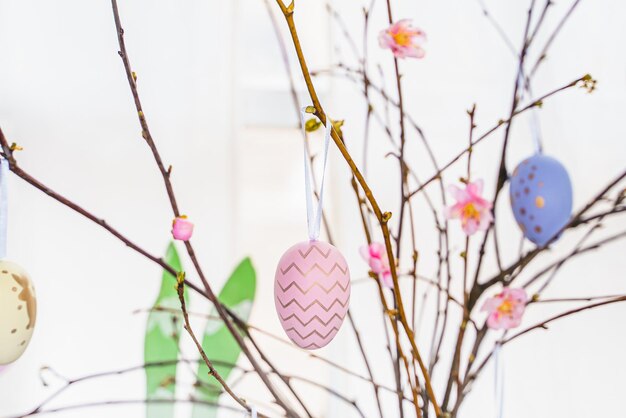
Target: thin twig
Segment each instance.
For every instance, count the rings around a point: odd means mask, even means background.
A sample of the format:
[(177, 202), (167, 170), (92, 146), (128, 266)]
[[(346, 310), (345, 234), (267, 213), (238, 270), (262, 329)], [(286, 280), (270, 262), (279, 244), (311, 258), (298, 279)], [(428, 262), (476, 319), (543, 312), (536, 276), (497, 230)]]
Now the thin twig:
[(214, 367), (212, 362), (207, 356), (201, 344), (195, 335), (189, 321), (189, 316), (187, 312), (184, 291), (184, 273), (180, 273), (177, 279), (177, 291), (183, 317), (184, 321), (184, 328), (188, 333), (196, 346), (198, 351), (207, 367), (209, 371), (209, 375), (214, 377), (224, 389), (228, 395), (232, 398), (247, 411), (251, 412), (251, 409), (247, 402), (235, 394), (230, 387)]
[[(124, 35), (118, 8), (117, 0), (111, 0), (112, 7), (119, 47), (119, 54), (122, 60), (142, 130), (142, 135), (150, 149), (163, 179), (174, 217), (181, 216), (170, 179), (171, 169), (166, 169), (149, 129), (140, 101), (137, 86), (137, 77), (131, 66), (125, 44)], [(206, 295), (210, 302), (215, 306), (216, 310), (231, 334), (258, 374), (260, 378), (279, 404), (284, 408), (288, 416), (297, 417), (298, 415), (287, 403), (282, 397), (273, 384), (262, 371), (261, 367), (247, 347), (241, 336), (235, 328), (228, 313), (217, 298), (204, 274), (190, 241), (185, 241), (185, 248), (200, 279), (204, 286)]]
[[(610, 299), (566, 311), (525, 329), (510, 337), (496, 342), (496, 344), (502, 346), (514, 340), (535, 330), (542, 329), (547, 329), (547, 325), (557, 320), (588, 310), (607, 305), (626, 301), (626, 296), (621, 296)], [(495, 351), (491, 351), (470, 376), (470, 380), (474, 380), (483, 369), (492, 357), (494, 352)]]
[[(397, 314), (400, 318), (400, 322), (407, 336), (412, 348), (412, 354), (419, 365), (425, 380), (426, 389), (433, 403), (436, 415), (441, 415), (441, 410), (436, 400), (428, 372), (416, 344), (413, 332), (409, 326), (399, 287), (398, 279), (391, 244), (388, 223), (391, 216), (389, 212), (383, 213), (369, 186), (334, 128), (332, 130), (332, 139), (349, 166), (364, 192), (380, 225), (390, 263), (391, 274), (394, 282), (394, 294), (398, 303)], [(280, 0), (276, 0), (286, 20), (292, 39), (305, 82), (317, 117), (325, 124), (330, 123), (322, 107), (312, 82), (310, 74), (303, 53), (293, 18), (294, 2), (287, 6)], [(390, 314), (390, 319), (394, 327), (397, 342), (400, 338), (395, 325), (395, 315)]]

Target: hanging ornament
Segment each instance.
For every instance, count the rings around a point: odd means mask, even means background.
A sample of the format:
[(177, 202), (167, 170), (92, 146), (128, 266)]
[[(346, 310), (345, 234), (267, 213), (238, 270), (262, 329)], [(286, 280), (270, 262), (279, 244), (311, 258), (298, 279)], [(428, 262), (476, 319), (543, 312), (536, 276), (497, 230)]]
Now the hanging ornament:
[(555, 159), (539, 153), (525, 160), (516, 167), (510, 180), (510, 196), (513, 213), (525, 237), (537, 245), (542, 246), (550, 242), (567, 224), (571, 216), (572, 206), (572, 186), (568, 173), (562, 164)]
[[(278, 263), (275, 276), (275, 304), (281, 324), (289, 338), (299, 347), (307, 349), (317, 349), (325, 346), (335, 337), (341, 326), (349, 307), (350, 291), (350, 275), (347, 262), (339, 250), (330, 244), (318, 240), (320, 233), (325, 175), (332, 124), (327, 118), (323, 156), (323, 168), (317, 210), (313, 208), (313, 199), (311, 163), (305, 139), (304, 152), (306, 200), (309, 240), (294, 245), (285, 252)], [(301, 113), (303, 128), (306, 114), (304, 108)]]
[(18, 359), (23, 353), (31, 340), (36, 319), (36, 311), (37, 307), (34, 289), (29, 276), (24, 269), (15, 263), (6, 260), (7, 212), (7, 187), (6, 182), (9, 165), (7, 160), (0, 158), (0, 366), (9, 364)]
[(36, 317), (36, 297), (30, 278), (23, 268), (13, 262), (2, 260), (0, 264), (0, 364), (5, 365), (17, 360), (23, 353), (31, 339), (33, 333)]

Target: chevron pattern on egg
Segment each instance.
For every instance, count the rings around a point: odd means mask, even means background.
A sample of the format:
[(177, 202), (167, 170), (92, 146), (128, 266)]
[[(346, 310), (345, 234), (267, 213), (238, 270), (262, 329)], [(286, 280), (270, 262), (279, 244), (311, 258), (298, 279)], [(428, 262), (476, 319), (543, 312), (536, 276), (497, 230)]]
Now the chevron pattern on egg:
[(339, 330), (339, 328), (338, 327), (334, 327), (325, 334), (321, 334), (319, 331), (315, 330), (312, 331), (308, 334), (304, 335), (300, 334), (300, 333), (297, 328), (293, 327), (292, 327), (287, 330), (296, 333), (299, 337), (303, 339), (307, 339), (314, 335), (318, 337), (323, 339), (328, 338), (332, 335), (336, 334)]
[(347, 274), (347, 268), (342, 268), (337, 262), (327, 271), (323, 268), (317, 263), (310, 267), (306, 272), (301, 269), (296, 263), (291, 263), (285, 269), (281, 269), (281, 272), (283, 275), (288, 273), (292, 268), (299, 272), (303, 276), (307, 276), (313, 272), (316, 268), (322, 274), (326, 276), (331, 275), (335, 269), (339, 269), (343, 274)]
[(350, 274), (346, 260), (337, 248), (327, 243), (319, 241), (306, 241), (295, 245), (285, 252), (278, 264), (275, 276), (275, 303), (281, 325), (290, 339), (301, 348), (310, 349), (317, 349), (325, 346), (333, 339), (340, 329), (349, 307), (350, 293)]
[(301, 293), (306, 294), (315, 287), (319, 287), (327, 294), (334, 290), (335, 287), (340, 287), (344, 292), (349, 290), (349, 285), (342, 286), (340, 282), (335, 282), (330, 288), (326, 289), (318, 282), (313, 283), (308, 289), (303, 289), (298, 283), (294, 281), (286, 287), (284, 288), (279, 284), (278, 284), (283, 292), (287, 292), (291, 287), (297, 287)]
[(315, 320), (319, 321), (322, 324), (326, 326), (327, 325), (334, 319), (337, 318), (341, 322), (342, 318), (339, 314), (335, 313), (331, 318), (330, 320), (325, 322), (321, 318), (317, 316), (313, 316), (311, 319), (306, 322), (303, 322), (297, 315), (293, 314), (290, 315), (286, 317), (280, 317), (283, 322), (286, 322), (292, 320), (299, 322), (303, 327), (305, 327)]
[(338, 299), (334, 299), (329, 306), (325, 306), (321, 301), (317, 300), (312, 301), (309, 305), (305, 306), (301, 305), (297, 298), (294, 298), (285, 303), (282, 302), (279, 296), (278, 303), (284, 308), (289, 308), (293, 304), (297, 305), (300, 310), (304, 312), (308, 311), (310, 308), (315, 307), (318, 309), (322, 309), (326, 312), (330, 312), (334, 305), (338, 304), (342, 307), (346, 308), (348, 305), (348, 300), (342, 303), (342, 301)]

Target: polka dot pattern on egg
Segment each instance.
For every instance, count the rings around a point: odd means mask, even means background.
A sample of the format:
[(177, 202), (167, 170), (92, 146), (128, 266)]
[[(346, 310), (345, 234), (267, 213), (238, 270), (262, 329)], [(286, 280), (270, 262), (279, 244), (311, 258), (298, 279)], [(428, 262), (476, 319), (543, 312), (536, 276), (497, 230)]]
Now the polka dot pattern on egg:
[(568, 174), (563, 165), (554, 158), (539, 154), (525, 160), (517, 166), (510, 179), (510, 196), (513, 213), (515, 218), (526, 238), (538, 245), (545, 245), (565, 226), (571, 217), (572, 205), (572, 185)]

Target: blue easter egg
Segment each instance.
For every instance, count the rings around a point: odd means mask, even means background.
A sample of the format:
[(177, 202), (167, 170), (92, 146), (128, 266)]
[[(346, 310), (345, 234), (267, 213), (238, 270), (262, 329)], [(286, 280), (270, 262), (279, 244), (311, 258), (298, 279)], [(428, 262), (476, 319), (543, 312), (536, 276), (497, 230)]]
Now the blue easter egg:
[(536, 244), (542, 246), (549, 242), (570, 220), (572, 208), (572, 185), (568, 174), (564, 166), (555, 159), (541, 154), (537, 154), (525, 160), (517, 166), (510, 179), (510, 197), (513, 214), (525, 237)]

